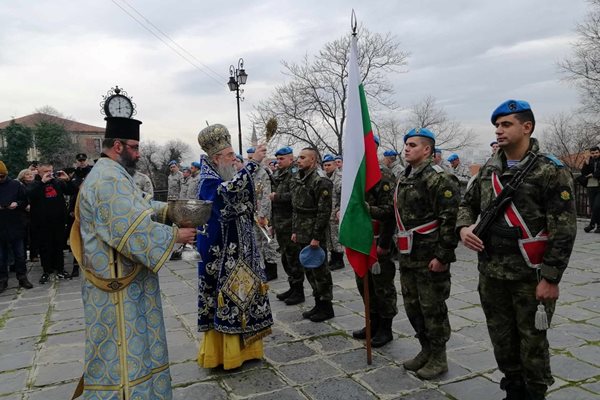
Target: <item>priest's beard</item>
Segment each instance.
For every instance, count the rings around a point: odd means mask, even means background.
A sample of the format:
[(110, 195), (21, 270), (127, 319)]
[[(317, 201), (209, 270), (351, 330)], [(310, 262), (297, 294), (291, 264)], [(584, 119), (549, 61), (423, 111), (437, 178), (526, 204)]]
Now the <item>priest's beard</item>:
[(219, 175), (224, 181), (228, 181), (234, 178), (237, 173), (237, 171), (234, 164), (217, 164), (216, 167), (217, 171)]
[(138, 161), (138, 159), (134, 159), (128, 151), (123, 151), (120, 155), (118, 159), (118, 162), (132, 177), (135, 173), (136, 169), (136, 165)]

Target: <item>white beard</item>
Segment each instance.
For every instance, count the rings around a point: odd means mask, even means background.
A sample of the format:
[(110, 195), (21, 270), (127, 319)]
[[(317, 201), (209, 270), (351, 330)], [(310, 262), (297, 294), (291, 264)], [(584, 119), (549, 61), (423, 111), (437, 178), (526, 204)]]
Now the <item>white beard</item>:
[(237, 173), (237, 171), (234, 165), (217, 165), (216, 169), (221, 178), (225, 181), (228, 181), (234, 178)]

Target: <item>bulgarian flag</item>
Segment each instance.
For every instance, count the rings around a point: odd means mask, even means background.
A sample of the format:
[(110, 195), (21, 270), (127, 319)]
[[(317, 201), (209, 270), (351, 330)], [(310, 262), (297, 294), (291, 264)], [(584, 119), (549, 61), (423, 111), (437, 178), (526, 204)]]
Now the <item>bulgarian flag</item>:
[(341, 244), (345, 246), (347, 258), (358, 276), (363, 277), (371, 266), (377, 261), (376, 246), (371, 218), (365, 200), (365, 194), (381, 180), (381, 174), (377, 157), (377, 150), (372, 129), (364, 90), (359, 73), (357, 50), (357, 37), (353, 35), (351, 41), (351, 48), (349, 64), (347, 120), (343, 140), (343, 150), (344, 162), (342, 178), (342, 190), (340, 216), (340, 230), (339, 239)]

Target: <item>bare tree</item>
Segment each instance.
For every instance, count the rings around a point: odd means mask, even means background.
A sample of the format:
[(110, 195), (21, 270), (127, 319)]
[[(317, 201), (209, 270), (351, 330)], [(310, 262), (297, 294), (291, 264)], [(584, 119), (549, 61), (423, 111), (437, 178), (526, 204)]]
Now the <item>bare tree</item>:
[(560, 69), (566, 74), (567, 80), (571, 81), (575, 86), (579, 88), (581, 95), (581, 102), (583, 110), (587, 112), (598, 113), (600, 110), (600, 0), (588, 0), (591, 5), (591, 9), (584, 21), (577, 25), (576, 30), (579, 36), (578, 40), (573, 44), (573, 55), (559, 63)]
[[(326, 44), (314, 58), (306, 55), (301, 63), (283, 62), (284, 72), (289, 78), (288, 82), (276, 87), (271, 97), (257, 105), (251, 119), (258, 126), (264, 126), (271, 116), (276, 118), (279, 124), (277, 142), (291, 145), (300, 144), (316, 147), (320, 150), (337, 154), (341, 154), (344, 125), (347, 115), (347, 90), (348, 72), (347, 67), (350, 49), (350, 37), (347, 36)], [(359, 51), (359, 66), (366, 95), (370, 101), (371, 113), (379, 107), (390, 108), (396, 107), (392, 99), (393, 87), (386, 77), (393, 72), (398, 72), (405, 65), (408, 54), (400, 50), (400, 45), (396, 38), (390, 34), (381, 35), (362, 28), (359, 31), (358, 47)]]
[(579, 170), (584, 160), (585, 154), (585, 150), (600, 142), (600, 131), (596, 123), (583, 119), (580, 114), (559, 113), (548, 122), (548, 128), (543, 129), (541, 144), (543, 150), (552, 153), (562, 160), (572, 171)]
[(454, 151), (466, 148), (475, 144), (475, 135), (473, 131), (465, 128), (457, 121), (450, 118), (444, 108), (437, 104), (437, 100), (432, 96), (428, 96), (417, 103), (413, 104), (409, 111), (408, 116), (403, 120), (392, 118), (384, 120), (378, 128), (378, 132), (380, 137), (382, 147), (396, 150), (400, 154), (404, 146), (403, 139), (404, 134), (409, 130), (415, 128), (427, 128), (434, 132), (436, 136), (436, 147), (441, 148), (447, 151)]
[(192, 150), (188, 144), (179, 139), (175, 139), (169, 141), (163, 145), (159, 145), (155, 142), (151, 141), (142, 142), (140, 152), (140, 158), (138, 168), (142, 172), (148, 175), (152, 181), (154, 186), (158, 190), (163, 190), (167, 188), (167, 177), (169, 173), (169, 161), (173, 160), (180, 162), (191, 154)]

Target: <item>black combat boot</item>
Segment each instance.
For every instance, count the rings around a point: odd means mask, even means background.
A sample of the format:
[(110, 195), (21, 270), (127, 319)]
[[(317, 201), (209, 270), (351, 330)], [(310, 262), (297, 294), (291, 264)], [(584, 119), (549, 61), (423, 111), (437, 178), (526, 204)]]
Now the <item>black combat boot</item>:
[(26, 275), (25, 275), (23, 276), (18, 277), (19, 287), (25, 288), (26, 289), (30, 289), (34, 287), (28, 279)]
[[(377, 332), (379, 325), (379, 315), (371, 312), (370, 319), (371, 337), (375, 336)], [(353, 338), (357, 339), (362, 340), (366, 339), (366, 327), (353, 331), (352, 334)]]
[(332, 250), (331, 255), (331, 260), (329, 264), (329, 266), (330, 270), (334, 270), (343, 269), (345, 265), (344, 266), (343, 257), (343, 253), (337, 252), (333, 252)]
[(584, 227), (584, 231), (587, 233), (591, 232), (595, 227), (595, 224), (594, 224), (590, 222), (588, 226)]
[(393, 340), (393, 335), (391, 327), (392, 323), (392, 318), (381, 318), (378, 329), (376, 333), (372, 338), (371, 343), (372, 347), (377, 348), (381, 347)]
[(303, 286), (302, 284), (298, 285), (294, 285), (292, 288), (292, 293), (284, 300), (287, 306), (288, 305), (294, 305), (299, 304), (305, 301)]
[(267, 281), (271, 281), (272, 280), (277, 279), (278, 275), (277, 274), (277, 264), (275, 263), (265, 262), (265, 272)]
[(524, 381), (521, 379), (514, 379), (502, 378), (500, 385), (501, 390), (506, 391), (506, 397), (502, 400), (525, 400), (529, 399), (529, 395), (528, 395)]
[(406, 370), (412, 371), (416, 371), (423, 367), (427, 362), (431, 354), (430, 344), (427, 338), (426, 339), (422, 333), (418, 338), (421, 345), (421, 351), (412, 359), (406, 361), (402, 364)]
[(289, 297), (292, 293), (293, 292), (293, 288), (291, 284), (290, 287), (287, 291), (277, 294), (276, 297), (279, 300), (283, 301)]
[(448, 371), (448, 366), (447, 362), (446, 349), (445, 345), (441, 346), (431, 346), (431, 353), (427, 362), (424, 366), (416, 371), (417, 376), (422, 379), (429, 380), (434, 378)]
[(79, 267), (78, 263), (74, 263), (71, 275), (71, 279), (73, 279), (75, 277), (79, 277), (80, 273), (79, 272)]
[(318, 310), (318, 301), (316, 301), (315, 305), (310, 309), (305, 311), (302, 313), (302, 317), (305, 319), (310, 319)]
[(316, 305), (317, 309), (315, 313), (311, 315), (309, 319), (313, 322), (322, 322), (326, 320), (334, 317), (334, 312), (333, 307), (331, 301), (317, 300)]

